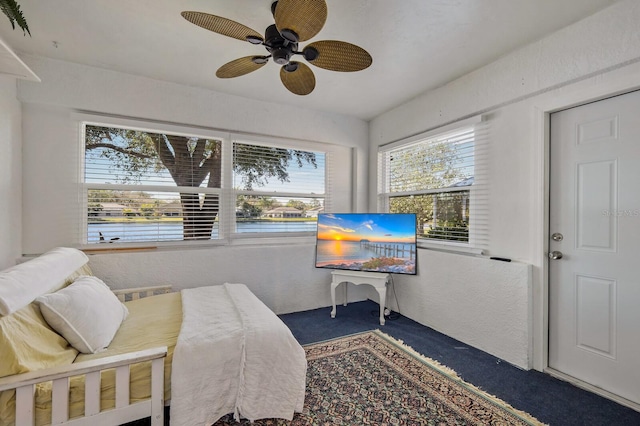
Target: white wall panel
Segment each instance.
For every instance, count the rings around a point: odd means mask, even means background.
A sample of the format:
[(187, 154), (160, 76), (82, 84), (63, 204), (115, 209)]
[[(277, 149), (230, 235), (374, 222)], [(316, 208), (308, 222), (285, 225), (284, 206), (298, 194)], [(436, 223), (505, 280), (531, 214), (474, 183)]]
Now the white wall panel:
[[(277, 313), (286, 313), (330, 306), (331, 302), (329, 288), (331, 280), (330, 270), (314, 268), (315, 245), (307, 243), (287, 245), (253, 245), (238, 247), (216, 247), (204, 249), (192, 249), (180, 251), (164, 251), (129, 253), (111, 253), (90, 255), (90, 266), (95, 274), (103, 279), (111, 288), (121, 288), (150, 285), (171, 284), (175, 290), (200, 286), (221, 284), (226, 282), (246, 284), (264, 303)], [(363, 300), (367, 295), (365, 288), (349, 286), (349, 300)], [(326, 309), (326, 316), (330, 316), (330, 308)]]
[(22, 151), (21, 113), (20, 104), (17, 99), (16, 78), (0, 75), (0, 270), (13, 265), (21, 255), (22, 203)]

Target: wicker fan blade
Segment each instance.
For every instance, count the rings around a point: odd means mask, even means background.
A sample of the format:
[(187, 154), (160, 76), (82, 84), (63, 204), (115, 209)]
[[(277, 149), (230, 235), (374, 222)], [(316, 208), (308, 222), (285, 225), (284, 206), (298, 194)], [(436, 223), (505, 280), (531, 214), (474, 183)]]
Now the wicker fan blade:
[[(310, 68), (304, 64), (299, 62), (290, 62), (290, 63), (281, 67), (280, 74), (281, 81), (288, 90), (293, 93), (299, 95), (306, 95), (312, 92), (315, 87), (315, 76)], [(296, 69), (292, 71), (286, 71), (292, 68)]]
[[(232, 78), (241, 76), (257, 70), (266, 64), (266, 60), (263, 62), (260, 61), (257, 63), (253, 61), (256, 56), (246, 56), (226, 63), (217, 70), (216, 75), (219, 78)], [(265, 57), (257, 57), (261, 59)]]
[[(321, 68), (334, 71), (347, 72), (359, 71), (369, 67), (372, 63), (372, 58), (368, 52), (356, 45), (340, 41), (319, 41), (307, 45), (303, 50), (303, 52), (310, 63)], [(314, 50), (317, 52), (317, 56), (314, 60), (308, 53)]]
[(194, 24), (208, 30), (230, 37), (245, 41), (250, 41), (255, 44), (264, 42), (263, 36), (257, 32), (235, 21), (225, 18), (205, 13), (192, 11), (184, 11), (180, 13), (185, 19)]
[(341, 71), (346, 72), (357, 71), (361, 71), (373, 63), (373, 60), (366, 50), (353, 44), (342, 41), (330, 40), (317, 41), (308, 45), (302, 50), (309, 63), (321, 68), (333, 71)]
[(325, 23), (327, 18), (327, 6), (325, 0), (279, 0), (277, 4), (274, 17), (277, 28), (282, 33), (284, 29), (297, 33), (298, 41), (301, 42), (308, 40), (316, 35), (321, 30)]

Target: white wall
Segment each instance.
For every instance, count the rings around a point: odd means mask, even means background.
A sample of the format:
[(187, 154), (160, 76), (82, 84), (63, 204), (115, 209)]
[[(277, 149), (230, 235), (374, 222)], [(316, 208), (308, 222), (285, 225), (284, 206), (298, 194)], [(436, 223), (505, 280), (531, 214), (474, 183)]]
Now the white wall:
[[(325, 269), (314, 269), (313, 262), (315, 252), (313, 244), (304, 243), (284, 245), (280, 244), (253, 245), (245, 247), (218, 247), (206, 249), (192, 249), (180, 251), (168, 251), (89, 255), (92, 271), (115, 289), (148, 284), (171, 284), (176, 290), (204, 285), (212, 285), (227, 282), (244, 283), (268, 306), (277, 313), (293, 312), (330, 305), (329, 285), (331, 278), (329, 271)], [(352, 300), (363, 300), (367, 293), (350, 289), (348, 297)], [(327, 318), (331, 309), (326, 310)]]
[[(354, 175), (358, 183), (353, 190), (349, 188), (352, 177), (349, 169), (336, 179), (348, 188), (338, 191), (345, 195), (340, 209), (365, 208), (367, 204), (368, 123), (357, 118), (255, 101), (201, 89), (39, 57), (28, 56), (22, 59), (41, 77), (42, 83), (20, 82), (17, 95), (23, 103), (23, 166), (25, 171), (23, 183), (24, 210), (23, 253), (37, 254), (59, 245), (68, 245), (72, 241), (69, 237), (79, 222), (77, 216), (67, 216), (71, 212), (77, 212), (80, 153), (78, 125), (72, 116), (78, 111), (112, 115), (220, 130), (330, 143), (354, 149), (358, 165)], [(265, 246), (258, 244), (241, 244), (200, 249), (176, 250), (165, 249), (138, 253), (91, 255), (90, 266), (114, 288), (170, 283), (177, 289), (231, 281), (247, 283), (276, 313), (304, 310), (329, 305), (330, 272), (314, 269), (315, 239), (308, 238), (293, 245), (284, 240)], [(366, 293), (355, 291), (350, 296), (362, 299)]]
[(21, 193), (22, 189), (22, 155), (21, 108), (16, 96), (17, 92), (16, 78), (0, 75), (0, 270), (13, 265), (22, 253), (21, 241), (22, 213)]
[[(370, 124), (372, 183), (375, 179), (376, 150), (378, 146), (482, 113), (490, 119), (490, 254), (515, 259), (514, 269), (490, 260), (422, 250), (419, 256), (419, 276), (402, 278), (402, 285), (397, 286), (402, 312), (418, 321), (524, 368), (544, 368), (545, 332), (544, 328), (546, 281), (546, 208), (545, 113), (626, 89), (640, 87), (640, 26), (640, 1), (624, 0), (588, 18), (502, 58), (447, 85), (426, 93), (374, 119)], [(375, 208), (375, 186), (370, 186), (370, 208)], [(620, 87), (613, 84), (622, 76), (626, 86)], [(518, 265), (533, 265), (530, 269)]]

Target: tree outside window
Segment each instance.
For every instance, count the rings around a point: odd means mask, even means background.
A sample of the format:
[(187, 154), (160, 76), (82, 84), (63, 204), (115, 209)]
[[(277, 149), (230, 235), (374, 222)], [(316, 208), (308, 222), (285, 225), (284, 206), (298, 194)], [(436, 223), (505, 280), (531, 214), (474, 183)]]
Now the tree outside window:
[[(277, 183), (286, 184), (298, 170), (312, 171), (317, 169), (317, 153), (292, 149), (245, 144), (234, 144), (234, 158), (223, 159), (223, 141), (213, 138), (152, 132), (132, 129), (86, 124), (85, 129), (85, 185), (87, 189), (87, 215), (90, 235), (92, 227), (97, 223), (104, 229), (118, 229), (129, 236), (129, 241), (204, 240), (219, 238), (219, 222), (223, 201), (222, 174), (225, 167), (231, 167), (234, 175), (234, 191), (252, 191)], [(240, 194), (236, 204), (236, 216), (259, 218), (262, 212), (278, 202), (272, 197), (262, 197)], [(99, 229), (101, 243), (107, 240)]]
[(417, 213), (418, 233), (420, 238), (465, 242), (469, 241), (470, 203), (471, 193), (470, 189), (474, 182), (474, 154), (473, 131), (466, 130), (443, 138), (423, 140), (380, 153), (380, 195), (383, 206), (391, 213)]

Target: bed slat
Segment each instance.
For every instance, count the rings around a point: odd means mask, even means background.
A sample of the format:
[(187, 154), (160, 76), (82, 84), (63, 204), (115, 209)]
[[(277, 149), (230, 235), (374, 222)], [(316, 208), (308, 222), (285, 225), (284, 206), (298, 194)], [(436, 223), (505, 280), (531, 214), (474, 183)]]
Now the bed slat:
[(34, 401), (35, 389), (35, 385), (32, 384), (16, 388), (16, 425), (34, 426), (35, 422)]
[(69, 414), (69, 394), (70, 382), (68, 377), (55, 380), (53, 380), (52, 391), (52, 425), (62, 424), (68, 420)]
[(121, 408), (130, 404), (130, 369), (128, 365), (124, 366), (116, 367), (116, 408)]
[(151, 426), (164, 426), (164, 359), (162, 358), (152, 360), (152, 373), (151, 371), (152, 380), (151, 387), (152, 385), (151, 393), (152, 397), (151, 404)]
[(92, 371), (101, 370), (147, 361), (166, 356), (167, 351), (166, 347), (154, 348), (107, 357), (68, 365), (52, 367), (48, 369), (36, 371), (0, 378), (0, 391), (17, 388), (28, 385), (40, 383), (66, 377), (86, 374)]
[(171, 285), (160, 285), (162, 286), (141, 287), (124, 289), (112, 290), (112, 291), (118, 298), (122, 302), (124, 302), (152, 296), (162, 294), (170, 293), (172, 289)]
[[(151, 417), (153, 426), (164, 426), (164, 364), (167, 351), (166, 346), (67, 365), (0, 378), (0, 391), (16, 389), (15, 424), (19, 426), (33, 426), (35, 422), (35, 387), (38, 383), (53, 382), (52, 391), (52, 405), (57, 408), (52, 409), (52, 424), (75, 426), (87, 426), (123, 424), (146, 417)], [(125, 372), (125, 367), (128, 371), (130, 365), (151, 360), (152, 367), (151, 382), (151, 399), (129, 404), (129, 390), (121, 391), (130, 386), (129, 380), (122, 380), (130, 377), (130, 372)], [(69, 398), (68, 393), (70, 377), (85, 375), (85, 416), (68, 419)], [(123, 407), (100, 411), (101, 372), (108, 369), (116, 369), (116, 399), (120, 398)], [(119, 393), (128, 397), (118, 397)], [(67, 395), (63, 394), (66, 387)]]
[(85, 416), (90, 416), (99, 413), (100, 409), (100, 370), (95, 372), (90, 372), (85, 375)]

